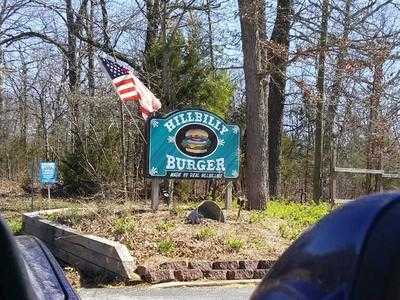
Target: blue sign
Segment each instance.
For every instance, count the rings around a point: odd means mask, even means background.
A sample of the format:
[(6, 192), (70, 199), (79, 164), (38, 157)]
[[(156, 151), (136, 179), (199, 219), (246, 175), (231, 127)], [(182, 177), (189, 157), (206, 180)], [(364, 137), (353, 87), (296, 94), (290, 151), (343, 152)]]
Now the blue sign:
[(57, 182), (58, 180), (57, 167), (56, 162), (40, 162), (39, 171), (40, 183), (43, 184), (53, 184)]
[(190, 109), (171, 113), (162, 118), (154, 118), (150, 119), (148, 129), (147, 166), (149, 176), (154, 177), (158, 177), (188, 179), (216, 179), (220, 178), (231, 179), (235, 179), (239, 176), (240, 156), (240, 128), (236, 125), (226, 124), (224, 120), (212, 113), (202, 110)]

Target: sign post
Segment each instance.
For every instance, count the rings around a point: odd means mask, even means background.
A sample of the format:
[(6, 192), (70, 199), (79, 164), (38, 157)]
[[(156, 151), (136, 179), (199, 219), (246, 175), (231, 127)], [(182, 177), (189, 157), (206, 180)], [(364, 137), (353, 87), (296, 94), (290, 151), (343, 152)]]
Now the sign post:
[(229, 210), (231, 208), (232, 202), (232, 189), (233, 187), (232, 182), (228, 182), (227, 187), (226, 185), (225, 202), (225, 210)]
[(153, 210), (157, 210), (159, 205), (159, 199), (160, 183), (160, 179), (156, 178), (153, 178), (151, 182), (151, 207)]
[(51, 192), (50, 188), (52, 184), (56, 183), (58, 180), (58, 175), (56, 162), (47, 162), (41, 161), (40, 164), (39, 170), (39, 174), (40, 182), (42, 186), (46, 185), (47, 189), (48, 199), (51, 199)]
[(31, 204), (31, 210), (33, 213), (34, 209), (34, 190), (35, 176), (34, 163), (32, 160), (30, 163), (30, 185), (29, 190), (30, 188)]
[[(213, 180), (218, 179), (233, 180), (238, 178), (240, 163), (240, 128), (236, 125), (227, 123), (215, 114), (204, 110), (189, 109), (171, 113), (161, 118), (153, 118), (149, 119), (147, 134), (148, 138), (147, 157), (147, 173), (150, 178), (176, 179), (198, 179)], [(158, 189), (154, 179), (152, 185), (152, 208), (156, 201), (153, 197)], [(230, 192), (230, 199), (232, 194), (232, 185), (227, 185)], [(227, 207), (231, 206), (227, 202)]]

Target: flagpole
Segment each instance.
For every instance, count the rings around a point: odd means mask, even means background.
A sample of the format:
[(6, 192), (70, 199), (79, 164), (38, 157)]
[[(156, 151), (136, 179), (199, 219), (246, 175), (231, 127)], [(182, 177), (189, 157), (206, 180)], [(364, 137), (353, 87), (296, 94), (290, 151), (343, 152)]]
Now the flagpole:
[(141, 137), (145, 144), (147, 144), (147, 141), (139, 127), (135, 119), (135, 118), (127, 106), (125, 102), (121, 100), (123, 106), (127, 111), (133, 122)]
[(120, 113), (120, 122), (121, 130), (120, 128), (121, 134), (121, 151), (122, 157), (121, 161), (123, 177), (123, 179), (124, 199), (127, 199), (127, 173), (126, 156), (126, 152), (125, 131), (125, 123), (124, 112), (123, 108), (122, 101), (120, 101), (119, 109)]

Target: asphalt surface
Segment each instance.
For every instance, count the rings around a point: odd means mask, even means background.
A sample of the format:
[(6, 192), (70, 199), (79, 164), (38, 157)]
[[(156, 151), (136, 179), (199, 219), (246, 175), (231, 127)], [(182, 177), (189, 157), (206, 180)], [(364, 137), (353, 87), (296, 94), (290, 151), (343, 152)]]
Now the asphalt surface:
[(83, 300), (92, 300), (96, 299), (103, 300), (114, 299), (123, 300), (127, 299), (142, 300), (178, 300), (185, 299), (220, 300), (238, 300), (249, 299), (250, 296), (256, 285), (242, 285), (240, 286), (220, 286), (198, 287), (181, 287), (159, 288), (138, 288), (132, 287), (118, 288), (84, 289), (80, 289), (78, 292), (82, 299)]

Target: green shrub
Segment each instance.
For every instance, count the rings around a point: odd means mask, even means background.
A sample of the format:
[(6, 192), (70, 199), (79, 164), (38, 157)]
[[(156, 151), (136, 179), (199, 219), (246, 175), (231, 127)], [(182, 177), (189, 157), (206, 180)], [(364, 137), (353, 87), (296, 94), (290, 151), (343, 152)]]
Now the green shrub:
[(88, 172), (86, 168), (86, 164), (83, 152), (66, 152), (65, 157), (61, 160), (60, 169), (60, 173), (66, 189), (66, 192), (71, 195), (81, 195), (79, 194), (87, 195), (95, 193), (99, 191), (99, 189), (93, 181), (91, 176)]
[(11, 218), (13, 219), (8, 219), (7, 222), (10, 229), (13, 233), (14, 235), (18, 235), (21, 234), (22, 230), (22, 220), (19, 218)]
[(216, 236), (216, 230), (210, 227), (205, 227), (201, 229), (196, 233), (195, 238), (198, 240), (203, 240), (203, 241), (209, 238)]
[(175, 243), (171, 240), (162, 240), (157, 243), (158, 252), (164, 255), (169, 254), (175, 251), (176, 247)]
[(134, 218), (130, 217), (120, 217), (115, 220), (113, 226), (113, 230), (115, 234), (123, 234), (131, 232), (135, 230), (136, 226), (136, 224)]
[(244, 245), (244, 241), (240, 239), (235, 237), (230, 237), (226, 242), (227, 246), (232, 250), (236, 252), (238, 252), (242, 249)]

